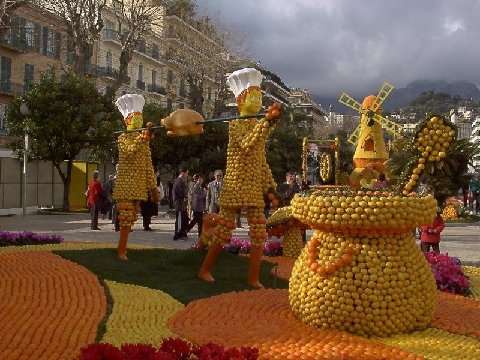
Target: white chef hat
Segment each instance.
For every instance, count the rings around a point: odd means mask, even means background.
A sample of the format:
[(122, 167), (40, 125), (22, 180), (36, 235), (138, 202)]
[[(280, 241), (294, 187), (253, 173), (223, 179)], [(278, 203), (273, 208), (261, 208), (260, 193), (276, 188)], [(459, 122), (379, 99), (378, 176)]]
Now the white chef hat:
[(260, 87), (263, 77), (263, 76), (259, 70), (252, 68), (243, 68), (245, 69), (238, 70), (234, 72), (229, 75), (226, 82), (231, 90), (234, 94), (236, 98), (245, 90), (253, 86)]
[(142, 95), (136, 94), (125, 94), (116, 100), (115, 104), (125, 120), (130, 114), (137, 112), (141, 113), (145, 104), (145, 100)]

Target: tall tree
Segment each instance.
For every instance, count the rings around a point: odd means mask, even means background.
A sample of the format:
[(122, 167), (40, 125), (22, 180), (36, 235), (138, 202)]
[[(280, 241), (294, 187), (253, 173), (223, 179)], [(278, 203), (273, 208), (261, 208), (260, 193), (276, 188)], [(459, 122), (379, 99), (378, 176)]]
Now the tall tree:
[[(58, 80), (53, 71), (45, 73), (40, 82), (21, 98), (17, 98), (11, 105), (7, 114), (7, 124), (8, 134), (17, 140), (10, 145), (19, 155), (24, 152), (23, 134), (29, 134), (31, 146), (29, 150), (29, 156), (34, 159), (51, 161), (57, 170), (64, 184), (63, 205), (65, 211), (69, 209), (68, 191), (71, 179), (72, 164), (82, 150), (91, 150), (96, 154), (112, 150), (113, 131), (119, 127), (120, 115), (113, 105), (111, 99), (98, 93), (93, 83), (70, 72)], [(28, 115), (21, 111), (22, 103), (26, 103), (28, 110)]]
[[(226, 162), (226, 148), (228, 140), (228, 128), (225, 123), (206, 126), (202, 135), (191, 137), (167, 137), (165, 131), (161, 129), (156, 134), (151, 144), (152, 156), (152, 160), (157, 168), (173, 172), (182, 164), (186, 164), (191, 172), (198, 172), (206, 175), (212, 170), (225, 168)], [(145, 105), (143, 113), (145, 122), (150, 121), (158, 125), (160, 120), (167, 115), (167, 110), (156, 104), (149, 103)]]
[(284, 181), (286, 171), (295, 170), (300, 171), (302, 158), (302, 142), (304, 137), (312, 133), (312, 123), (310, 118), (303, 113), (294, 111), (293, 109), (285, 108), (282, 115), (269, 139), (267, 146), (267, 160), (275, 180), (280, 183)]
[(67, 31), (69, 43), (69, 49), (73, 55), (73, 69), (79, 75), (84, 75), (88, 70), (92, 55), (94, 43), (99, 39), (103, 28), (102, 11), (107, 7), (107, 0), (37, 0), (43, 7), (59, 16), (62, 20)]
[(28, 0), (0, 0), (0, 36), (7, 31), (10, 27), (11, 16), (16, 9), (21, 6), (29, 2)]
[(157, 2), (150, 0), (118, 0), (113, 8), (118, 24), (117, 28), (119, 29), (117, 36), (121, 44), (121, 48), (119, 74), (112, 87), (113, 94), (117, 91), (128, 76), (128, 66), (132, 59), (134, 52), (143, 40), (146, 34), (153, 28), (161, 26), (164, 10), (161, 0)]
[(190, 19), (196, 16), (197, 5), (195, 0), (165, 0), (167, 11), (167, 15), (174, 15), (179, 17), (183, 19)]
[[(190, 108), (200, 113), (203, 113), (205, 99), (204, 98), (205, 90), (210, 89), (211, 94), (225, 88), (225, 75), (229, 70), (230, 60), (229, 53), (224, 44), (221, 35), (207, 17), (197, 20), (192, 19), (184, 20), (184, 24), (178, 24), (175, 28), (174, 32), (169, 35), (177, 38), (182, 43), (179, 45), (175, 42), (171, 44), (166, 53), (167, 60), (174, 66), (182, 81), (186, 83), (188, 90), (185, 94), (188, 100)], [(214, 106), (208, 111), (213, 112)]]

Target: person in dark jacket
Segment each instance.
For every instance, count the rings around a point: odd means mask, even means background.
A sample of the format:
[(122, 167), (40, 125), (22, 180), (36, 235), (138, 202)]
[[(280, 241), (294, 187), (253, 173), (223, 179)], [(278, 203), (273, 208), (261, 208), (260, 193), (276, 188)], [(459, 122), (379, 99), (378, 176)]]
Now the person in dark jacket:
[(148, 194), (148, 197), (146, 201), (140, 201), (140, 205), (141, 213), (143, 221), (143, 225), (144, 231), (152, 231), (151, 227), (150, 226), (151, 222), (151, 218), (155, 215), (155, 210), (156, 204), (153, 202), (151, 194)]
[(198, 230), (198, 235), (200, 239), (202, 231), (203, 219), (203, 215), (206, 209), (206, 199), (207, 191), (204, 180), (203, 176), (198, 175), (197, 180), (194, 185), (192, 191), (191, 207), (193, 214), (193, 218), (190, 222), (188, 226), (187, 233), (197, 224)]
[(286, 181), (277, 187), (277, 193), (279, 194), (281, 202), (282, 202), (281, 206), (286, 206), (290, 205), (290, 203), (295, 194), (301, 191), (300, 187), (296, 181), (295, 174), (290, 171), (286, 173)]
[(176, 215), (175, 228), (175, 232), (173, 240), (183, 239), (187, 239), (188, 214), (187, 213), (187, 198), (188, 194), (187, 189), (187, 183), (188, 171), (185, 167), (181, 167), (179, 175), (174, 182), (172, 191), (173, 195), (173, 201), (175, 209)]

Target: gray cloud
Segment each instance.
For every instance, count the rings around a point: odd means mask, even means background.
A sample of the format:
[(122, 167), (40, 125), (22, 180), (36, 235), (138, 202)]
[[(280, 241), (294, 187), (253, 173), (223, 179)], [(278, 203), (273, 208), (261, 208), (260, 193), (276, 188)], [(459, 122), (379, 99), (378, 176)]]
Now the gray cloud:
[(199, 12), (207, 14), (244, 38), (251, 56), (258, 60), (266, 67), (275, 72), (291, 86), (308, 88), (318, 96), (336, 96), (342, 89), (354, 94), (374, 92), (385, 79), (399, 88), (416, 79), (465, 80), (480, 84), (480, 20), (480, 0), (329, 0), (198, 0)]

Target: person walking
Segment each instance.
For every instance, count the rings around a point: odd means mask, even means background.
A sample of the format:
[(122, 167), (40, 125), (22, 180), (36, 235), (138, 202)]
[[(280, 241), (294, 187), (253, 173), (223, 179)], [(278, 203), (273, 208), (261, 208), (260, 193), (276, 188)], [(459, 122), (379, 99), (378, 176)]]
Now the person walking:
[(110, 174), (108, 180), (104, 183), (103, 188), (103, 195), (104, 201), (105, 213), (108, 214), (108, 219), (112, 221), (113, 213), (113, 189), (115, 177), (113, 174)]
[(437, 215), (432, 224), (428, 225), (421, 226), (420, 231), (421, 250), (425, 253), (430, 251), (430, 246), (435, 253), (440, 253), (439, 246), (440, 239), (440, 235), (443, 230), (445, 226), (443, 219), (441, 216), (441, 210), (439, 207), (437, 210)]
[(295, 194), (301, 191), (300, 187), (296, 180), (295, 173), (291, 171), (286, 173), (286, 181), (277, 187), (277, 192), (279, 196), (283, 206), (289, 206), (291, 201)]
[(207, 191), (206, 201), (207, 211), (210, 213), (219, 213), (220, 209), (220, 204), (219, 200), (221, 191), (223, 186), (223, 172), (220, 170), (216, 170), (214, 174), (215, 179), (208, 184)]
[(206, 207), (206, 199), (207, 193), (203, 176), (197, 175), (197, 180), (194, 185), (192, 191), (192, 202), (191, 204), (193, 213), (193, 217), (189, 224), (187, 228), (187, 234), (197, 223), (199, 239), (202, 233), (203, 219), (203, 215), (205, 211)]
[(96, 169), (93, 174), (93, 177), (89, 184), (86, 192), (87, 200), (87, 205), (90, 211), (91, 225), (91, 230), (101, 230), (98, 226), (98, 221), (99, 209), (101, 205), (102, 186), (99, 180), (99, 173)]
[(186, 183), (188, 175), (188, 171), (185, 167), (181, 167), (179, 175), (174, 182), (172, 191), (173, 195), (173, 199), (175, 210), (176, 215), (175, 226), (175, 232), (173, 240), (183, 239), (187, 239), (187, 235), (186, 231), (188, 224), (187, 203), (187, 185)]
[(163, 185), (160, 179), (160, 177), (157, 177), (157, 188), (159, 196), (159, 200), (157, 206), (157, 215), (158, 217), (158, 212), (162, 204), (161, 204), (163, 200), (165, 197), (165, 193)]
[(193, 189), (196, 184), (199, 177), (199, 174), (194, 174), (191, 181), (188, 181), (188, 186), (187, 184), (188, 192), (188, 202), (187, 213), (190, 219), (191, 218), (193, 217), (192, 201), (193, 193)]
[(155, 213), (155, 205), (156, 205), (153, 201), (152, 196), (149, 192), (147, 199), (148, 200), (144, 200), (140, 201), (140, 206), (143, 223), (144, 232), (145, 231), (152, 231), (151, 226), (150, 228), (151, 220), (152, 217)]

